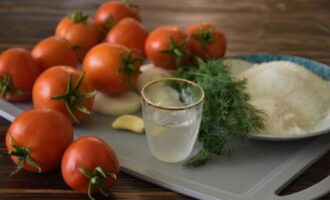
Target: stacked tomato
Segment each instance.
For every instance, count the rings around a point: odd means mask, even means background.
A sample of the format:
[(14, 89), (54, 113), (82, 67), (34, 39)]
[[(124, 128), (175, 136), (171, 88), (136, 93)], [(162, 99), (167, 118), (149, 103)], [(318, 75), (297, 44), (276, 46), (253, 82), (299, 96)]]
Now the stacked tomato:
[[(52, 170), (61, 163), (62, 174), (64, 179), (69, 186), (81, 192), (88, 193), (90, 198), (93, 192), (100, 192), (105, 195), (116, 181), (119, 171), (118, 161), (114, 152), (104, 141), (95, 137), (83, 137), (73, 142), (73, 133), (72, 124), (81, 122), (86, 119), (92, 110), (96, 91), (108, 96), (121, 94), (135, 87), (136, 80), (141, 72), (140, 67), (146, 57), (156, 66), (168, 70), (175, 70), (190, 61), (192, 57), (197, 56), (203, 59), (213, 59), (224, 56), (226, 49), (226, 40), (222, 32), (213, 25), (206, 23), (196, 24), (184, 30), (174, 26), (163, 26), (156, 29), (149, 34), (142, 25), (138, 7), (130, 2), (126, 1), (108, 1), (101, 5), (96, 12), (94, 19), (86, 15), (81, 10), (61, 19), (55, 30), (55, 35), (42, 40), (34, 46), (31, 52), (22, 48), (14, 48), (4, 51), (0, 57), (0, 96), (9, 101), (25, 101), (32, 98), (35, 109), (24, 112), (15, 119), (7, 132), (6, 141), (8, 153), (17, 165), (17, 169), (13, 173), (23, 168), (35, 172), (42, 172)], [(82, 70), (78, 69), (79, 62), (82, 62)]]

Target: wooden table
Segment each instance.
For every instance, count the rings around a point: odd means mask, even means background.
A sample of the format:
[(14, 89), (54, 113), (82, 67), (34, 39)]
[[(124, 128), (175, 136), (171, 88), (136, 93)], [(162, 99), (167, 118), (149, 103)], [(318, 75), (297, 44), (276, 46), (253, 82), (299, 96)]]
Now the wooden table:
[[(229, 41), (228, 55), (237, 54), (267, 52), (295, 55), (317, 60), (330, 66), (330, 4), (328, 0), (249, 0), (168, 0), (164, 1), (148, 0), (134, 0), (140, 5), (143, 22), (147, 29), (151, 30), (161, 25), (171, 24), (183, 27), (202, 21), (213, 23), (222, 29)], [(58, 0), (54, 1), (36, 0), (0, 0), (0, 51), (13, 47), (24, 47), (29, 49), (40, 40), (53, 34), (57, 22), (65, 15), (75, 10), (80, 9), (92, 15), (103, 0)], [(86, 195), (79, 194), (69, 189), (62, 180), (59, 169), (40, 175), (23, 172), (11, 177), (7, 176), (15, 167), (8, 157), (0, 159), (0, 200), (11, 199), (87, 199)], [(110, 199), (191, 199), (189, 198), (134, 178), (128, 174), (122, 173), (119, 182), (113, 189)], [(317, 182), (330, 174), (330, 151), (315, 164), (285, 189), (280, 193), (284, 195), (299, 191)], [(0, 141), (0, 149), (1, 153), (5, 151), (4, 142), (4, 135), (10, 123), (1, 118)], [(330, 200), (330, 195), (326, 195), (322, 200)], [(101, 197), (97, 199), (107, 199)]]

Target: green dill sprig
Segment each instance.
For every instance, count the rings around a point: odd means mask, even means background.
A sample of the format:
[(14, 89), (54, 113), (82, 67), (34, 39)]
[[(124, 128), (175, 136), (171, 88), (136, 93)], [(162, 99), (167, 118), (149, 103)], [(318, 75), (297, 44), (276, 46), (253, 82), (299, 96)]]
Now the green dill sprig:
[(190, 80), (200, 85), (205, 90), (205, 100), (203, 110), (203, 115), (198, 139), (203, 145), (202, 149), (195, 155), (188, 160), (184, 165), (188, 167), (196, 167), (205, 164), (214, 155), (227, 155), (230, 151), (230, 145), (233, 138), (247, 139), (248, 133), (259, 130), (263, 128), (263, 122), (262, 118), (263, 112), (255, 108), (248, 103), (249, 95), (244, 91), (246, 83), (246, 80), (233, 80), (231, 76), (228, 68), (221, 59), (205, 61), (198, 58), (196, 58), (194, 62), (176, 71), (175, 75), (178, 77)]

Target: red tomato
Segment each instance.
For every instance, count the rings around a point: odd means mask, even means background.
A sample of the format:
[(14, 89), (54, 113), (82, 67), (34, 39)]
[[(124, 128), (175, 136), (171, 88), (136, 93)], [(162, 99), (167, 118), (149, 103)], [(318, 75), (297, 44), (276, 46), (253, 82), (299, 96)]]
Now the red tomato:
[(147, 31), (144, 28), (141, 23), (140, 23), (136, 20), (133, 18), (124, 18), (115, 25), (107, 34), (105, 41), (112, 44), (120, 44), (125, 46), (135, 51), (134, 55), (142, 57), (145, 57), (144, 48), (145, 41), (148, 35)]
[(72, 122), (78, 122), (82, 120), (88, 116), (92, 108), (94, 100), (94, 90), (89, 81), (85, 79), (82, 72), (69, 66), (54, 66), (41, 74), (36, 81), (33, 88), (33, 103), (36, 108), (50, 108), (59, 111), (65, 115)]
[[(61, 165), (61, 169), (62, 175), (65, 181), (69, 186), (77, 191), (84, 193), (87, 193), (88, 191), (89, 184), (93, 184), (92, 185), (91, 192), (101, 192), (106, 195), (109, 191), (112, 186), (116, 183), (119, 172), (119, 166), (117, 158), (115, 153), (107, 143), (100, 139), (96, 137), (82, 137), (73, 142), (68, 148), (65, 152), (62, 161)], [(99, 183), (101, 183), (100, 187), (92, 183), (92, 179), (98, 179)], [(83, 173), (83, 171), (89, 172), (89, 175)], [(92, 193), (89, 193), (90, 198)], [(106, 176), (102, 176), (103, 173)], [(102, 186), (104, 188), (102, 191)]]
[(22, 48), (12, 48), (4, 51), (0, 57), (0, 95), (1, 97), (11, 101), (23, 101), (31, 98), (32, 88), (34, 83), (40, 72), (38, 67), (34, 61), (29, 51)]
[(121, 45), (111, 44), (107, 43), (103, 43), (94, 47), (87, 53), (85, 58), (83, 62), (83, 69), (86, 73), (86, 77), (91, 81), (94, 88), (104, 93), (109, 95), (122, 93), (128, 90), (129, 88), (134, 86), (137, 80), (138, 74), (140, 73), (139, 68), (141, 64), (141, 59), (135, 58), (132, 56), (132, 52), (127, 48)]
[(145, 45), (145, 49), (147, 56), (155, 65), (169, 70), (173, 70), (177, 68), (181, 65), (187, 62), (190, 52), (190, 44), (188, 40), (188, 35), (177, 27), (173, 26), (163, 26), (156, 29), (151, 33), (149, 35), (146, 41)]
[(32, 51), (32, 55), (34, 59), (39, 66), (41, 70), (42, 71), (43, 71), (53, 66), (60, 65), (68, 65), (72, 67), (76, 68), (78, 63), (78, 59), (75, 53), (71, 44), (65, 39), (60, 37), (54, 36), (45, 39), (41, 41), (34, 47)]
[(135, 19), (139, 21), (141, 21), (138, 11), (137, 5), (125, 3), (126, 2), (116, 1), (107, 1), (100, 6), (96, 12), (95, 17), (95, 19), (96, 23), (103, 27), (103, 28), (107, 30), (113, 27), (114, 24), (118, 22), (122, 19), (126, 17), (130, 17)]
[(60, 163), (64, 152), (73, 139), (73, 130), (71, 124), (64, 115), (54, 110), (48, 109), (34, 109), (25, 112), (16, 117), (9, 129), (6, 136), (6, 145), (12, 160), (18, 165), (18, 168), (13, 173), (17, 172), (19, 170), (19, 160), (23, 161), (23, 168), (29, 171), (36, 172), (43, 172), (51, 170), (58, 166)]
[(101, 28), (97, 25), (86, 15), (85, 15), (80, 11), (76, 11), (72, 16), (68, 16), (63, 18), (59, 23), (56, 28), (55, 35), (65, 38), (73, 45), (80, 60), (82, 60), (87, 51), (92, 47), (97, 44), (102, 40), (102, 35)]
[(223, 57), (226, 51), (227, 45), (226, 39), (224, 35), (221, 31), (221, 30), (215, 27), (214, 25), (206, 23), (199, 23), (201, 24), (196, 24), (187, 28), (186, 31), (191, 37), (192, 46), (194, 55), (202, 58), (203, 59), (213, 59), (221, 57)]

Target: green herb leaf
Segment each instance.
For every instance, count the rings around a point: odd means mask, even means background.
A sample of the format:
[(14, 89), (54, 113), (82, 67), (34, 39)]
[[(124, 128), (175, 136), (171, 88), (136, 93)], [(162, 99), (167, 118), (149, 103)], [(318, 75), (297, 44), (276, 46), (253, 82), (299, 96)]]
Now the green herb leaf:
[(192, 157), (187, 161), (184, 164), (184, 166), (189, 167), (198, 167), (198, 166), (206, 164), (210, 157), (210, 153), (204, 148), (202, 148), (197, 154)]
[(200, 85), (205, 90), (205, 101), (203, 109), (203, 116), (200, 128), (198, 139), (203, 145), (202, 150), (185, 163), (185, 166), (192, 167), (196, 167), (205, 164), (214, 155), (228, 155), (230, 151), (230, 145), (233, 137), (244, 139), (247, 139), (248, 133), (253, 131), (257, 131), (263, 128), (263, 124), (262, 117), (263, 113), (248, 103), (249, 95), (244, 90), (246, 83), (245, 79), (237, 81), (232, 79), (228, 68), (222, 61), (221, 59), (204, 61), (197, 57), (194, 62), (177, 71), (175, 76), (190, 80)]

